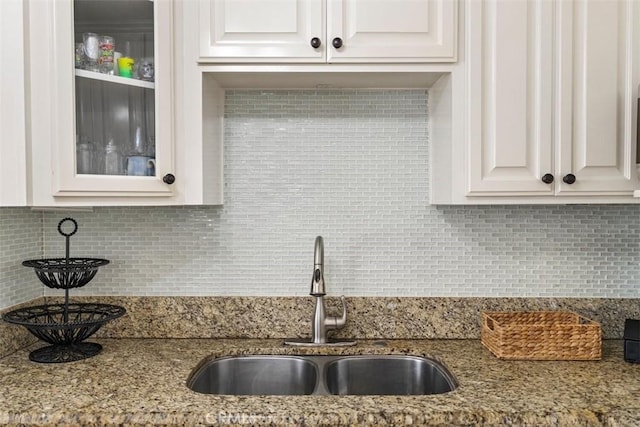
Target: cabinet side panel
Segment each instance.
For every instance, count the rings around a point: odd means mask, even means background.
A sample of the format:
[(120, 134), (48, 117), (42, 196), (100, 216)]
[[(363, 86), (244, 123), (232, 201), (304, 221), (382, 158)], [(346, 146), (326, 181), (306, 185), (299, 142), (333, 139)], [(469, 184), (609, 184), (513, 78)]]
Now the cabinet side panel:
[(26, 186), (26, 166), (25, 79), (23, 17), (24, 12), (22, 0), (5, 0), (0, 3), (0, 60), (1, 71), (0, 78), (0, 206), (22, 206), (26, 204), (27, 191)]
[(453, 121), (452, 102), (452, 90), (453, 84), (451, 75), (444, 75), (429, 89), (428, 96), (430, 142), (429, 195), (431, 204), (447, 204), (453, 202), (453, 182), (455, 177), (454, 173), (455, 169), (451, 167), (453, 160), (453, 151), (452, 128)]
[(219, 87), (213, 78), (205, 78), (203, 82), (202, 120), (203, 186), (203, 204), (219, 205), (223, 203), (223, 140), (224, 90)]

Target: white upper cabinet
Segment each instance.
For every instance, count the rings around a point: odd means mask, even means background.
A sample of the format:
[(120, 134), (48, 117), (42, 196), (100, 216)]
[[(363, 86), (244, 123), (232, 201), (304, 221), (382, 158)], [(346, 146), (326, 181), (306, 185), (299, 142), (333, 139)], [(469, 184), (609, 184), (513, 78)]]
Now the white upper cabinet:
[(453, 0), (327, 0), (326, 46), (328, 62), (451, 62), (456, 60), (457, 24), (457, 3)]
[(294, 62), (325, 62), (324, 49), (315, 49), (310, 45), (313, 38), (320, 38), (324, 32), (325, 21), (324, 16), (324, 1), (314, 0), (200, 0), (200, 42), (202, 58), (214, 58), (218, 61), (238, 61), (242, 60), (261, 61), (271, 61), (275, 59)]
[[(178, 101), (176, 91), (182, 89), (175, 81), (175, 75), (191, 80), (199, 75), (181, 67), (186, 61), (176, 61), (176, 50), (182, 52), (180, 22), (174, 18), (174, 1), (129, 0), (125, 1), (95, 0), (59, 0), (48, 2), (33, 0), (29, 8), (29, 63), (31, 134), (32, 204), (36, 206), (75, 205), (155, 205), (205, 203), (204, 198), (197, 195), (191, 198), (188, 185), (201, 186), (203, 173), (199, 164), (204, 156), (194, 146), (202, 146), (202, 139), (188, 142), (178, 132), (177, 122), (182, 122), (174, 108)], [(211, 164), (210, 168), (218, 168), (220, 164)]]
[(469, 154), (468, 195), (525, 192), (531, 194), (551, 195), (553, 191), (551, 187), (540, 180), (543, 174), (552, 172), (552, 101), (551, 97), (552, 81), (552, 2), (543, 1), (489, 1), (470, 4), (469, 32), (479, 36), (469, 39), (469, 90), (468, 114), (476, 120), (468, 124), (470, 128), (468, 146)]
[(381, 62), (392, 63), (415, 62), (451, 62), (456, 60), (457, 10), (457, 0), (200, 0), (200, 62), (301, 62), (312, 63), (335, 62)]
[(636, 113), (640, 72), (640, 2), (619, 0), (550, 1), (471, 0), (466, 3), (465, 39), (464, 45), (466, 56), (452, 74), (452, 87), (458, 94), (453, 96), (451, 136), (448, 141), (434, 140), (434, 154), (432, 165), (432, 203), (634, 203), (633, 193), (638, 187), (636, 168)]
[(26, 142), (26, 131), (25, 80), (24, 25), (24, 5), (22, 0), (2, 0), (0, 4), (0, 66), (3, 71), (0, 75), (0, 206), (25, 206), (27, 201)]
[[(566, 1), (559, 3), (557, 10), (558, 21), (557, 60), (560, 68), (556, 70), (556, 84), (557, 101), (555, 113), (558, 118), (556, 125), (556, 163), (555, 173), (558, 179), (556, 191), (560, 195), (588, 194), (625, 195), (637, 188), (636, 157), (636, 128), (637, 88), (640, 81), (640, 4), (635, 0), (625, 1), (592, 0), (588, 1)], [(575, 182), (569, 185), (565, 178), (569, 173), (576, 177)]]

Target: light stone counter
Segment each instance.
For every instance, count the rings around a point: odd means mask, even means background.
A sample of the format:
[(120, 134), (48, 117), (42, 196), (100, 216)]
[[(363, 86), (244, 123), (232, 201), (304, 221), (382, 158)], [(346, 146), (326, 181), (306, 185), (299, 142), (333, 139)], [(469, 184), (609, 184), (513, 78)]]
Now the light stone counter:
[[(66, 364), (38, 364), (28, 361), (28, 351), (43, 345), (39, 343), (0, 359), (0, 424), (20, 425), (208, 425), (225, 424), (258, 425), (418, 425), (454, 426), (484, 425), (545, 426), (640, 426), (640, 366), (622, 361), (622, 341), (604, 341), (602, 361), (589, 362), (500, 361), (488, 352), (478, 340), (390, 340), (385, 348), (375, 347), (371, 341), (361, 341), (356, 347), (333, 349), (305, 349), (284, 347), (281, 340), (231, 339), (101, 339), (89, 340), (102, 343), (105, 350), (94, 358)], [(190, 373), (204, 358), (235, 354), (261, 354), (405, 353), (432, 356), (444, 363), (456, 376), (460, 386), (452, 393), (430, 396), (219, 396), (198, 394), (189, 390), (185, 384)]]

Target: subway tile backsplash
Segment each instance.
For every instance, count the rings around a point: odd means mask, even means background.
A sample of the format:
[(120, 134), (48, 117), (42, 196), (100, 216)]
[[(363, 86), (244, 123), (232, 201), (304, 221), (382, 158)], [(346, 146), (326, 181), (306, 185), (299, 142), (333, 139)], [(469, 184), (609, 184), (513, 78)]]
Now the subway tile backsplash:
[[(367, 296), (591, 297), (640, 297), (640, 206), (494, 206), (428, 207), (428, 97), (423, 91), (233, 91), (227, 93), (225, 129), (225, 205), (216, 207), (96, 208), (94, 212), (73, 212), (81, 227), (71, 241), (71, 255), (103, 257), (112, 260), (86, 288), (71, 291), (72, 295), (175, 295), (302, 296), (308, 294), (313, 262), (313, 243), (316, 235), (324, 235), (327, 285), (330, 295)], [(0, 309), (41, 296), (44, 289), (30, 269), (20, 266), (24, 259), (64, 255), (64, 239), (57, 234), (56, 225), (66, 212), (34, 212), (26, 208), (1, 208), (0, 213)]]
[(43, 237), (42, 220), (42, 214), (26, 208), (2, 208), (0, 212), (0, 309), (39, 297), (43, 294), (42, 286), (33, 271), (21, 265), (24, 260), (42, 257), (42, 241)]
[[(220, 207), (98, 208), (92, 213), (74, 213), (80, 224), (79, 232), (72, 240), (72, 255), (104, 257), (112, 260), (87, 287), (73, 292), (78, 295), (176, 295), (299, 296), (309, 294), (315, 235), (324, 235), (327, 289), (330, 295), (367, 296), (640, 297), (640, 206), (486, 206), (440, 207), (428, 206), (429, 121), (427, 111), (428, 95), (423, 91), (229, 91), (226, 97), (225, 136), (225, 205)], [(58, 256), (64, 252), (64, 240), (55, 232), (60, 213), (44, 213), (44, 248), (47, 256)]]

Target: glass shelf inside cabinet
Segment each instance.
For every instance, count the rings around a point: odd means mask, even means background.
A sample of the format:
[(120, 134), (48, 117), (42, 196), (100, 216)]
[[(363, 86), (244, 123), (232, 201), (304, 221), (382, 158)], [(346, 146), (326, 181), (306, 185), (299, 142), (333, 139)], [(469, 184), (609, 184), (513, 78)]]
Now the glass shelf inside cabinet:
[(104, 81), (119, 84), (140, 87), (151, 89), (155, 89), (155, 83), (150, 81), (141, 80), (121, 77), (113, 75), (109, 75), (101, 73), (88, 71), (80, 69), (76, 69), (75, 72), (76, 77), (80, 77), (84, 78)]
[(75, 99), (76, 119), (76, 174), (86, 175), (145, 176), (155, 176), (155, 84), (154, 61), (154, 3), (148, 0), (74, 0)]

